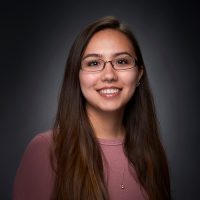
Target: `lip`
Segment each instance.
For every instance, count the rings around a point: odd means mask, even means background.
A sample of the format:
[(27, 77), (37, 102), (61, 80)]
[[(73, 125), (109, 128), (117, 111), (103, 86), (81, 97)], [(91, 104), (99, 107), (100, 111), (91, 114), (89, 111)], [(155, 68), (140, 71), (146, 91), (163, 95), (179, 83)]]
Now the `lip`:
[(117, 89), (122, 90), (122, 88), (117, 86), (105, 86), (103, 87), (99, 87), (97, 90), (97, 91), (105, 89)]

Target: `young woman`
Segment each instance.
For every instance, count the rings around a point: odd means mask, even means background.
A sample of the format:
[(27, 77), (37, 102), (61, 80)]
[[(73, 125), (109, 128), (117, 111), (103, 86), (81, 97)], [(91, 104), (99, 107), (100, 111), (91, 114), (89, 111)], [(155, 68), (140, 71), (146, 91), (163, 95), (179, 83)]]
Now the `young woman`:
[(67, 63), (60, 95), (56, 120), (53, 130), (46, 133), (38, 134), (31, 142), (27, 148), (17, 173), (14, 186), (14, 200), (28, 200), (45, 200), (49, 199), (70, 200), (147, 200), (170, 200), (170, 181), (166, 156), (160, 140), (154, 105), (141, 52), (137, 42), (132, 32), (114, 17), (105, 17), (88, 25), (77, 37), (70, 51)]

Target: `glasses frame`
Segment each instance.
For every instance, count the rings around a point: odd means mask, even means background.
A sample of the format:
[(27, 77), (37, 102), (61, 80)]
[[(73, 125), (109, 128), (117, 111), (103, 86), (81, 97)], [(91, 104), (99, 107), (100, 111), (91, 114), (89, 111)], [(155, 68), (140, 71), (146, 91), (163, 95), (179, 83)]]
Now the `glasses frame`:
[[(98, 58), (98, 60), (103, 61), (103, 63), (104, 63), (102, 68), (99, 70), (92, 71), (88, 70), (85, 70), (82, 66), (82, 65), (81, 63), (81, 68), (83, 71), (92, 72), (99, 72), (104, 70), (106, 66), (107, 63), (110, 63), (113, 69), (117, 71), (124, 71), (134, 68), (138, 66), (138, 62), (137, 59), (136, 59), (131, 56), (130, 56), (134, 62), (133, 61), (134, 65), (129, 67), (130, 68), (122, 69), (116, 69), (114, 64), (113, 63), (114, 60), (115, 62), (116, 58), (112, 60), (106, 61), (102, 59)], [(82, 63), (82, 61), (86, 60), (84, 59), (80, 62)]]

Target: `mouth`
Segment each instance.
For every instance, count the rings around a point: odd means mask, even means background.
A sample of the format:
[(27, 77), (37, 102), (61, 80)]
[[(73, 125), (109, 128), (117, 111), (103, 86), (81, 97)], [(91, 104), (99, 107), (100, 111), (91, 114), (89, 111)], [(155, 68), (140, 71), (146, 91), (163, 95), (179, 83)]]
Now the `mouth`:
[(105, 97), (113, 97), (119, 95), (122, 89), (114, 87), (112, 88), (103, 88), (96, 91), (102, 96)]

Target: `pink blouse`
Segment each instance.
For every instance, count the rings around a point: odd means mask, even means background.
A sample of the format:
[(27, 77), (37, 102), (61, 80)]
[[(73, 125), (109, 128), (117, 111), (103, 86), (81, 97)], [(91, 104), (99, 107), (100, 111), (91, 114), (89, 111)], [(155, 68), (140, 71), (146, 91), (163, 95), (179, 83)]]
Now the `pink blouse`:
[[(50, 150), (52, 146), (53, 142), (52, 137), (52, 130), (47, 132), (38, 134), (31, 141), (26, 149), (19, 167), (17, 171), (14, 183), (13, 192), (13, 200), (50, 200), (52, 195), (54, 184), (55, 175), (51, 167), (50, 156)], [(128, 161), (123, 151), (123, 139), (111, 140), (99, 139), (99, 142), (106, 161), (104, 163), (105, 172), (104, 172), (110, 198), (110, 200), (148, 200), (147, 196), (144, 190), (140, 186), (137, 181), (137, 177), (134, 169), (128, 163)]]

